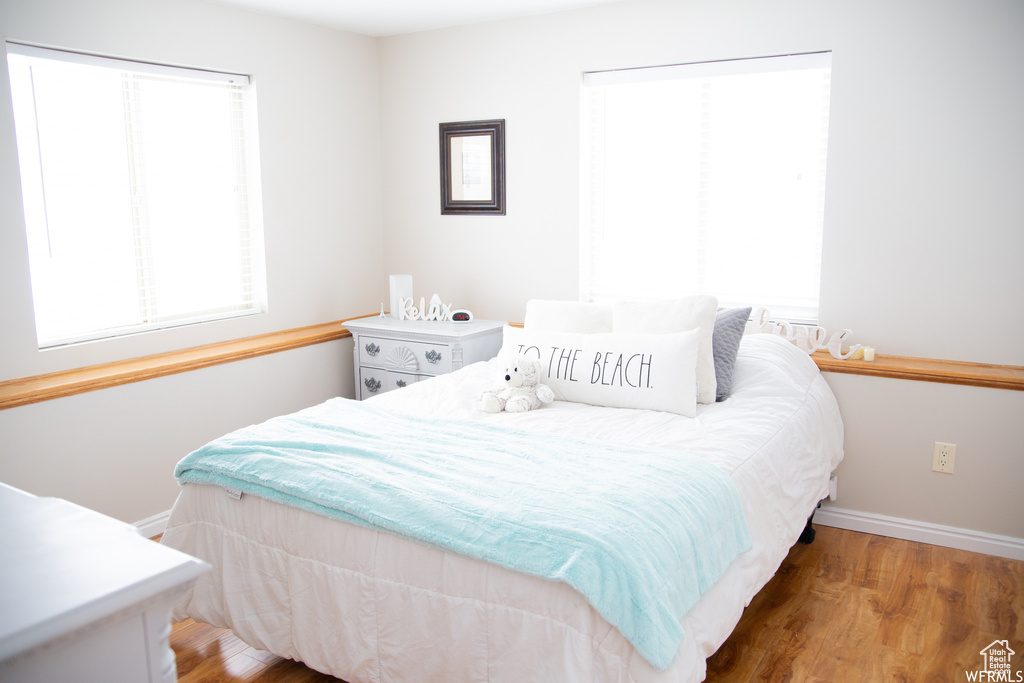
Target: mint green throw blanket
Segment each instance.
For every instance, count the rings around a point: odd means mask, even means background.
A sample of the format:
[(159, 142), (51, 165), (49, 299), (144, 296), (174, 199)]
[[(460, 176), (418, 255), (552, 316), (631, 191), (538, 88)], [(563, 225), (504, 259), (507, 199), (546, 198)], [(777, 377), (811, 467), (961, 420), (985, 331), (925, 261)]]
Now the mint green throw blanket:
[(654, 666), (663, 670), (673, 663), (683, 636), (680, 620), (750, 543), (739, 497), (730, 479), (715, 466), (676, 452), (508, 428), (483, 421), (449, 421), (402, 414), (347, 399), (333, 399), (320, 405), (225, 435), (183, 458), (174, 470), (179, 482), (219, 485), (337, 519), (391, 532), (426, 544), (574, 586)]

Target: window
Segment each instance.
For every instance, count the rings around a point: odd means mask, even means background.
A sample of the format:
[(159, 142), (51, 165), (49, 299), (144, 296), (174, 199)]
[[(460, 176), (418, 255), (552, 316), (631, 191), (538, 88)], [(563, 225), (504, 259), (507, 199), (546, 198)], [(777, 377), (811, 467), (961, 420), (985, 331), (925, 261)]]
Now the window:
[(660, 298), (693, 293), (715, 294), (722, 306), (759, 304), (790, 320), (812, 321), (817, 319), (830, 89), (830, 53), (814, 54), (587, 73), (582, 88), (580, 292), (583, 301), (621, 297)]
[(256, 141), (255, 93), (246, 76), (160, 66), (10, 44), (7, 49), (16, 127), (37, 336), (40, 348), (260, 312), (265, 309), (259, 165)]

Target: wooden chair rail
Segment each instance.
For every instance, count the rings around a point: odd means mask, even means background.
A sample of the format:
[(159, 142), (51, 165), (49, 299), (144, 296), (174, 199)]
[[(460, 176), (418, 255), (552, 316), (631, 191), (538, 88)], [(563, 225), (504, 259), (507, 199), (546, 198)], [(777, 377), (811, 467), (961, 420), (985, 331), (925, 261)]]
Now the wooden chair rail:
[(349, 337), (351, 333), (343, 327), (344, 320), (325, 323), (137, 358), (0, 382), (0, 410), (189, 371)]
[(909, 357), (876, 355), (874, 363), (861, 360), (837, 360), (826, 351), (818, 351), (811, 355), (821, 371), (882, 377), (1015, 390), (1024, 390), (1024, 366), (1000, 365)]
[[(341, 320), (144, 357), (0, 382), (0, 410), (203, 368), (344, 338), (351, 336)], [(825, 351), (818, 351), (811, 356), (822, 371), (1016, 390), (1024, 390), (1024, 366), (993, 365), (977, 363), (891, 356), (877, 356), (874, 363), (857, 360), (836, 360)]]

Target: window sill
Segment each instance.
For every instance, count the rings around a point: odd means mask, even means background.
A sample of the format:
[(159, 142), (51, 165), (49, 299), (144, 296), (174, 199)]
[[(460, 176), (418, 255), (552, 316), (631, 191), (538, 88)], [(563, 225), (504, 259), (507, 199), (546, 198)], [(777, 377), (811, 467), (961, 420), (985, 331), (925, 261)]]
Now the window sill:
[(326, 323), (138, 358), (0, 382), (0, 410), (156, 378), (335, 340), (352, 336), (343, 326), (344, 320)]
[(818, 351), (811, 355), (821, 371), (838, 373), (923, 381), (1024, 391), (1024, 366), (997, 365), (935, 359), (877, 355), (874, 362), (859, 360), (837, 360), (826, 351)]

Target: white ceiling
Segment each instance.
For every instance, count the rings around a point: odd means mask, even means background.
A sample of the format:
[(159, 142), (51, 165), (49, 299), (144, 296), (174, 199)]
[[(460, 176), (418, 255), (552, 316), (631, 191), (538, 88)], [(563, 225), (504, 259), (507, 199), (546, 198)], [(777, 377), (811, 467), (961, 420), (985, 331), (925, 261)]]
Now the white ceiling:
[(385, 36), (495, 20), (540, 14), (618, 1), (614, 0), (213, 0), (221, 4), (226, 4), (372, 36)]

